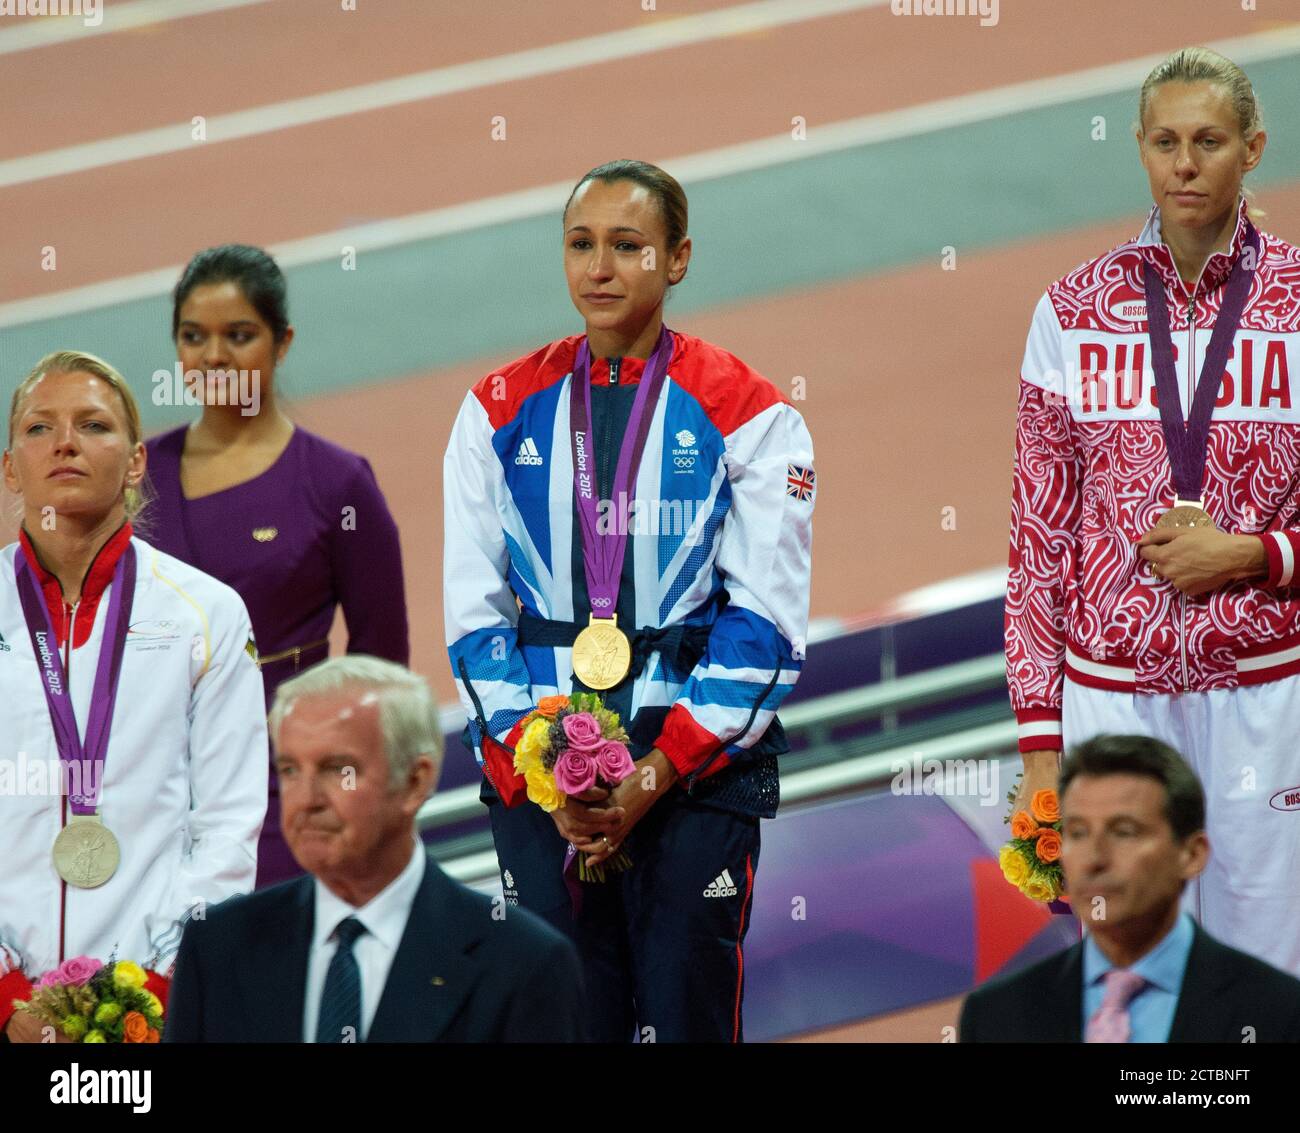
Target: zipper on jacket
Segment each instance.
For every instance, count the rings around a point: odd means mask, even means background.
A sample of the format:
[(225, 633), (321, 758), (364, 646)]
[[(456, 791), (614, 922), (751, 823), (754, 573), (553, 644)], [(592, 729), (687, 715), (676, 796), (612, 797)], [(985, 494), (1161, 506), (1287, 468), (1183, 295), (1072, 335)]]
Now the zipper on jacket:
[[(65, 599), (61, 602), (66, 632), (64, 652), (64, 670), (65, 692), (71, 704), (72, 692), (70, 670), (70, 663), (75, 635), (75, 620), (87, 579), (103, 548), (102, 545), (83, 575), (78, 598), (70, 607)], [(59, 963), (64, 963), (65, 955), (67, 882), (60, 878)], [(66, 794), (61, 794), (61, 829), (67, 826), (68, 812), (68, 799)], [(63, 597), (62, 581), (59, 581), (60, 593)]]
[(1186, 327), (1188, 335), (1188, 357), (1186, 366), (1188, 393), (1185, 417), (1190, 417), (1191, 408), (1194, 401), (1198, 376), (1195, 353), (1195, 307), (1196, 297), (1199, 291), (1200, 277), (1187, 296), (1186, 317)]
[[(1187, 368), (1191, 393), (1188, 403), (1188, 415), (1195, 397), (1195, 384), (1199, 372), (1196, 364), (1195, 341), (1195, 303), (1204, 269), (1204, 264), (1202, 270), (1188, 297), (1187, 306), (1187, 321), (1188, 343)], [(1179, 633), (1182, 685), (1184, 693), (1190, 689), (1187, 644), (1187, 595), (1179, 591)], [(1202, 498), (1202, 507), (1205, 502)]]
[(1179, 592), (1179, 635), (1183, 692), (1189, 691), (1188, 663), (1186, 623), (1187, 617), (1187, 594)]
[[(70, 662), (75, 632), (75, 617), (80, 604), (80, 598), (70, 607), (64, 602), (64, 611), (66, 634), (64, 657), (65, 694), (71, 703), (71, 691)], [(59, 965), (65, 961), (66, 914), (67, 881), (60, 878), (59, 957)], [(67, 796), (65, 792), (61, 799), (61, 829), (67, 825)]]
[[(612, 437), (611, 420), (611, 413), (607, 410), (602, 421), (601, 440), (599, 447), (600, 478), (597, 491), (612, 493), (613, 486), (611, 482), (613, 471), (611, 464)], [(621, 357), (608, 358), (610, 373), (610, 386), (617, 385), (622, 361)]]
[(70, 606), (65, 602), (65, 624), (67, 632), (65, 644), (64, 667), (68, 685), (67, 694), (71, 697), (70, 680), (68, 674), (70, 670), (70, 660), (73, 644), (75, 629), (75, 619), (80, 603), (79, 599)]

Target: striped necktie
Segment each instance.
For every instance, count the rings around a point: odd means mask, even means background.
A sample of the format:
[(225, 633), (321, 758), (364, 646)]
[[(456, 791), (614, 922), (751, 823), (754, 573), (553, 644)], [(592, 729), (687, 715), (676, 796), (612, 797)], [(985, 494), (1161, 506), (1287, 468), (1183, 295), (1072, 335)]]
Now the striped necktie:
[(1143, 977), (1125, 969), (1113, 969), (1104, 975), (1105, 991), (1102, 1004), (1088, 1023), (1085, 1041), (1089, 1043), (1128, 1043), (1131, 1032), (1131, 1024), (1128, 1008), (1130, 1002), (1147, 983)]
[(328, 969), (321, 999), (316, 1039), (317, 1043), (361, 1042), (361, 983), (359, 967), (352, 950), (355, 940), (366, 932), (365, 926), (352, 915), (340, 922), (336, 930), (337, 947)]

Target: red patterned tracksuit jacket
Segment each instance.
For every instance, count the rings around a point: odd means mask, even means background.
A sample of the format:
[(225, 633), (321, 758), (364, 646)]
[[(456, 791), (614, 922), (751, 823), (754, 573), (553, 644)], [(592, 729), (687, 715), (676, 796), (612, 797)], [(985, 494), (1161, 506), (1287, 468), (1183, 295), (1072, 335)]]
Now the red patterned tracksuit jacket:
[(1143, 263), (1153, 263), (1165, 285), (1185, 421), (1230, 270), (1244, 243), (1248, 222), (1243, 199), (1229, 251), (1211, 256), (1194, 288), (1183, 284), (1160, 234), (1160, 211), (1154, 208), (1141, 234), (1053, 283), (1036, 306), (1022, 367), (1018, 408), (1005, 636), (1010, 697), (1019, 726), (1020, 751), (1060, 748), (1063, 678), (1102, 689), (1153, 694), (1235, 688), (1300, 672), (1300, 581), (1294, 574), (1300, 547), (1300, 389), (1293, 389), (1289, 375), (1300, 366), (1300, 249), (1261, 231), (1258, 267), (1215, 403), (1201, 504), (1222, 531), (1261, 537), (1267, 556), (1269, 575), (1190, 598), (1151, 573), (1135, 543), (1175, 501), (1174, 482), (1161, 425), (1147, 330)]

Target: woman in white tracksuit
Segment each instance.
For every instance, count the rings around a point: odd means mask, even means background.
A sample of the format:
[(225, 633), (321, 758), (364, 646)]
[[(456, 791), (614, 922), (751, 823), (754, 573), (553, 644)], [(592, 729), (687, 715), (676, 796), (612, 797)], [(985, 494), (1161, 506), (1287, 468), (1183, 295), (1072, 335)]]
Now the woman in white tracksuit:
[[(234, 590), (134, 537), (130, 520), (140, 506), (145, 457), (137, 406), (120, 374), (94, 356), (66, 352), (45, 357), (14, 393), (4, 463), (5, 487), (22, 501), (21, 539), (0, 551), (0, 939), (0, 977), (33, 979), (73, 956), (130, 959), (165, 973), (172, 961), (184, 918), (206, 905), (253, 888), (257, 839), (266, 804), (267, 741), (262, 690), (246, 608)], [(29, 1039), (30, 1020), (0, 1005), (0, 1031), (14, 1041)]]
[(1290, 388), (1290, 368), (1300, 362), (1300, 250), (1254, 227), (1242, 180), (1262, 159), (1266, 140), (1252, 84), (1236, 64), (1206, 49), (1185, 49), (1163, 61), (1143, 83), (1137, 138), (1155, 205), (1141, 234), (1054, 282), (1037, 305), (1021, 373), (1006, 628), (1008, 675), (1026, 772), (1021, 795), (1056, 784), (1059, 753), (1101, 732), (1153, 735), (1182, 751), (1204, 784), (1213, 857), (1204, 874), (1185, 888), (1185, 905), (1213, 936), (1300, 976), (1300, 904), (1293, 894), (1300, 863), (1300, 597), (1294, 568), (1300, 549), (1300, 389)]

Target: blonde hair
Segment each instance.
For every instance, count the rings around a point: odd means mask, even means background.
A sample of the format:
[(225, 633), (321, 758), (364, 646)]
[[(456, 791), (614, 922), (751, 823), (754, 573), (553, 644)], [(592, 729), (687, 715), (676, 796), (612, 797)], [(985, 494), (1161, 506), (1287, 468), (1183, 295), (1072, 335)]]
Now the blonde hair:
[[(1221, 54), (1205, 47), (1186, 47), (1170, 54), (1151, 71), (1142, 84), (1139, 100), (1139, 118), (1135, 128), (1140, 133), (1145, 130), (1145, 123), (1151, 97), (1156, 88), (1168, 82), (1209, 82), (1221, 86), (1226, 92), (1237, 119), (1242, 138), (1248, 140), (1263, 127), (1262, 109), (1249, 79), (1241, 67)], [(1254, 193), (1243, 185), (1242, 190), (1252, 207), (1248, 210), (1252, 219), (1263, 218), (1266, 214), (1254, 207)]]
[[(133, 447), (142, 440), (142, 427), (138, 405), (124, 377), (110, 363), (95, 355), (80, 351), (64, 350), (50, 353), (41, 359), (15, 390), (11, 403), (8, 431), (8, 447), (12, 449), (15, 429), (22, 407), (37, 383), (49, 373), (88, 373), (103, 381), (115, 391), (122, 405), (126, 422), (129, 441)], [(146, 476), (138, 486), (125, 488), (125, 508), (128, 519), (134, 520), (147, 505), (151, 495)]]

